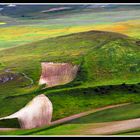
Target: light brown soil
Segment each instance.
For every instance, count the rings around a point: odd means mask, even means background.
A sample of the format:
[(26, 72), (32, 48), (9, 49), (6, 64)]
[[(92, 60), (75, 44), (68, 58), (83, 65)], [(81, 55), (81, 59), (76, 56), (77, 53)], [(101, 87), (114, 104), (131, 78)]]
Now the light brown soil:
[(41, 76), (39, 82), (39, 84), (46, 84), (48, 88), (49, 87), (52, 87), (57, 85), (61, 85), (71, 82), (76, 76), (78, 70), (78, 66), (67, 63), (60, 63), (46, 62), (42, 62), (41, 65), (42, 67), (42, 71)]
[(94, 134), (95, 135), (105, 135), (112, 134), (126, 130), (137, 128), (139, 128), (140, 126), (140, 118), (136, 119), (134, 119), (119, 121), (108, 122), (102, 123), (94, 123), (94, 126), (97, 126), (95, 127), (90, 126), (89, 128), (84, 129), (81, 131), (79, 132), (81, 133), (90, 135)]

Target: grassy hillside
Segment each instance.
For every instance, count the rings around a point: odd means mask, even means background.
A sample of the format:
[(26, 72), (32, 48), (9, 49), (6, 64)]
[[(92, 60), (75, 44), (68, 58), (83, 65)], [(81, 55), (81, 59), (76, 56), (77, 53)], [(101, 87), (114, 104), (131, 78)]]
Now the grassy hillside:
[[(0, 118), (11, 114), (17, 111), (26, 105), (31, 99), (39, 94), (45, 94), (51, 101), (53, 105), (53, 114), (52, 121), (86, 111), (105, 106), (131, 102), (132, 104), (126, 106), (100, 111), (72, 121), (65, 124), (49, 128), (47, 127), (29, 130), (19, 130), (0, 132), (0, 135), (5, 134), (37, 134), (41, 135), (60, 134), (81, 134), (86, 133), (90, 129), (97, 127), (95, 123), (102, 122), (106, 122), (118, 120), (122, 120), (140, 117), (139, 106), (140, 108), (140, 26), (139, 21), (140, 13), (139, 6), (130, 6), (108, 5), (104, 7), (97, 7), (93, 5), (66, 5), (71, 8), (51, 12), (45, 11), (51, 8), (63, 7), (62, 6), (52, 5), (21, 6), (11, 7), (4, 5), (0, 8), (5, 8), (0, 11), (0, 97)], [(63, 62), (75, 64), (80, 66), (76, 78), (71, 82), (67, 84), (45, 89), (41, 86), (38, 85), (41, 74), (41, 62)], [(17, 119), (11, 119), (9, 120), (0, 121), (0, 127), (19, 127)], [(138, 129), (117, 133), (120, 134), (139, 134), (139, 129)], [(5, 82), (8, 78), (9, 82)]]
[[(99, 82), (104, 83), (104, 78), (106, 83), (106, 81), (113, 80), (114, 84), (119, 83), (119, 79), (122, 79), (121, 83), (126, 81), (127, 82), (130, 80), (135, 83), (139, 81), (138, 77), (140, 69), (139, 64), (139, 55), (140, 57), (139, 50), (140, 50), (139, 46), (136, 42), (136, 40), (120, 34), (108, 32), (94, 31), (87, 32), (79, 33), (60, 37), (47, 39), (38, 42), (27, 44), (22, 46), (4, 50), (0, 52), (1, 63), (2, 65), (1, 69), (8, 68), (16, 72), (24, 72), (36, 82), (38, 82), (40, 74), (40, 69), (41, 61), (64, 62), (69, 62), (79, 64), (81, 65), (81, 70), (80, 74), (87, 79), (86, 82), (90, 81), (95, 83), (95, 86)], [(120, 78), (115, 78), (118, 77)]]
[[(0, 66), (1, 74), (8, 69), (15, 73), (23, 73), (27, 76), (33, 80), (33, 85), (30, 85), (30, 81), (26, 79), (26, 83), (24, 77), (21, 78), (21, 81), (13, 80), (9, 82), (2, 84), (1, 82), (0, 91), (0, 102), (1, 110), (0, 117), (5, 116), (10, 114), (18, 110), (22, 107), (35, 96), (38, 94), (43, 93), (47, 95), (53, 103), (54, 109), (53, 120), (60, 118), (73, 114), (94, 108), (107, 105), (120, 103), (127, 102), (139, 102), (139, 86), (140, 78), (140, 67), (139, 63), (140, 55), (140, 50), (139, 46), (136, 42), (137, 40), (118, 33), (97, 31), (90, 31), (86, 32), (57, 37), (43, 40), (38, 42), (34, 42), (29, 44), (1, 51), (0, 52), (1, 64)], [(80, 69), (78, 73), (77, 77), (74, 81), (69, 84), (39, 91), (38, 83), (41, 72), (41, 61), (58, 62), (68, 62), (76, 64), (80, 64)], [(111, 85), (119, 85), (116, 87), (112, 86), (108, 88)], [(131, 85), (130, 86), (127, 84), (135, 84), (134, 87)], [(98, 85), (102, 88), (96, 89)]]

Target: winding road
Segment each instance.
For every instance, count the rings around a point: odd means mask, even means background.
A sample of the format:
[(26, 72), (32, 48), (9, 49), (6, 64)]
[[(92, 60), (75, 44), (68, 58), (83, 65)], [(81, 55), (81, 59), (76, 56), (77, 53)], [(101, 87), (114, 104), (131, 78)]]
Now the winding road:
[(118, 107), (130, 104), (131, 103), (123, 103), (125, 104), (120, 104), (107, 106), (95, 109), (93, 109), (89, 111), (84, 112), (74, 115), (60, 119), (52, 122), (51, 125), (54, 125), (64, 123), (75, 119), (78, 118), (89, 115), (89, 114), (94, 113), (98, 111), (101, 111), (106, 109)]
[[(140, 127), (140, 118), (135, 118), (137, 119), (133, 119), (118, 121), (107, 122), (99, 123), (92, 123), (84, 128), (85, 129), (76, 130), (77, 134), (92, 135), (106, 135), (116, 133), (122, 131)], [(108, 106), (95, 109), (77, 114), (67, 117), (51, 122), (52, 123), (48, 126), (53, 126), (65, 123), (78, 118), (89, 115), (89, 114), (94, 113), (98, 111), (101, 111), (107, 109), (123, 106), (130, 104), (131, 103), (123, 103), (125, 104), (112, 105)], [(0, 131), (7, 131), (12, 130), (16, 130), (19, 128), (0, 128)]]
[(140, 118), (135, 118), (137, 119), (133, 119), (118, 121), (106, 122), (102, 123), (98, 123), (90, 124), (92, 125), (82, 130), (80, 130), (80, 134), (81, 133), (88, 135), (116, 135), (114, 134), (120, 132), (131, 129), (140, 128)]
[[(90, 110), (91, 111), (87, 111), (77, 114), (67, 117), (61, 119), (51, 122), (49, 126), (53, 126), (64, 123), (68, 122), (77, 118), (78, 118), (88, 115), (92, 113), (96, 113), (95, 112), (107, 109), (112, 108), (118, 107), (130, 104), (131, 103), (125, 103), (123, 104), (111, 105), (99, 108)], [(4, 131), (8, 130), (6, 131), (11, 130), (15, 130), (19, 128), (0, 128), (0, 130), (6, 130)]]

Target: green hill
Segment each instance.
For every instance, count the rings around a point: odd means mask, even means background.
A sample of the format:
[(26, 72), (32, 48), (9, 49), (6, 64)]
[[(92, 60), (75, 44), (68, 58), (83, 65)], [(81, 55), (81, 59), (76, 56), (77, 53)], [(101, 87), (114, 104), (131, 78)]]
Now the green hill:
[(55, 38), (52, 38), (29, 44), (9, 49), (0, 52), (1, 63), (4, 65), (0, 69), (9, 68), (17, 72), (25, 72), (28, 76), (32, 78), (37, 85), (40, 75), (41, 61), (52, 62), (70, 62), (80, 64), (81, 67), (80, 72), (80, 76), (79, 80), (90, 83), (93, 82), (94, 85), (106, 85), (127, 82), (125, 83), (131, 82), (131, 83), (135, 82), (139, 82), (140, 63), (139, 62), (140, 56), (139, 52), (140, 48), (134, 39), (128, 37), (124, 35), (108, 32), (94, 31), (86, 32), (68, 35)]
[[(140, 85), (138, 84), (140, 81), (140, 48), (138, 44), (136, 39), (120, 34), (111, 32), (93, 31), (88, 31), (90, 32), (85, 32), (56, 37), (57, 38), (51, 38), (36, 42), (0, 51), (0, 72), (1, 76), (3, 73), (7, 74), (6, 69), (13, 73), (22, 75), (18, 78), (5, 83), (0, 83), (0, 104), (1, 108), (0, 117), (8, 115), (18, 110), (22, 107), (35, 96), (38, 94), (43, 93), (47, 95), (53, 103), (54, 109), (53, 120), (57, 119), (90, 109), (102, 106), (126, 102), (139, 102)], [(38, 83), (41, 73), (41, 61), (52, 62), (67, 62), (75, 64), (80, 65), (80, 69), (77, 76), (75, 80), (68, 84), (42, 90), (38, 85)], [(26, 78), (27, 76), (34, 81), (30, 86), (30, 81)], [(26, 76), (23, 75), (23, 72)]]

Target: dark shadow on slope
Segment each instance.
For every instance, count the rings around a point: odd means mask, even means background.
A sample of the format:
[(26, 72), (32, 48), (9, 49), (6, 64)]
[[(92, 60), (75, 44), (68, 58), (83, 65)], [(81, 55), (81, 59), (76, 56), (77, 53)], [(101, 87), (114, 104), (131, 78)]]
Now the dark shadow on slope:
[(20, 124), (19, 123), (18, 118), (14, 118), (10, 119), (6, 119), (0, 120), (0, 128), (20, 128)]

